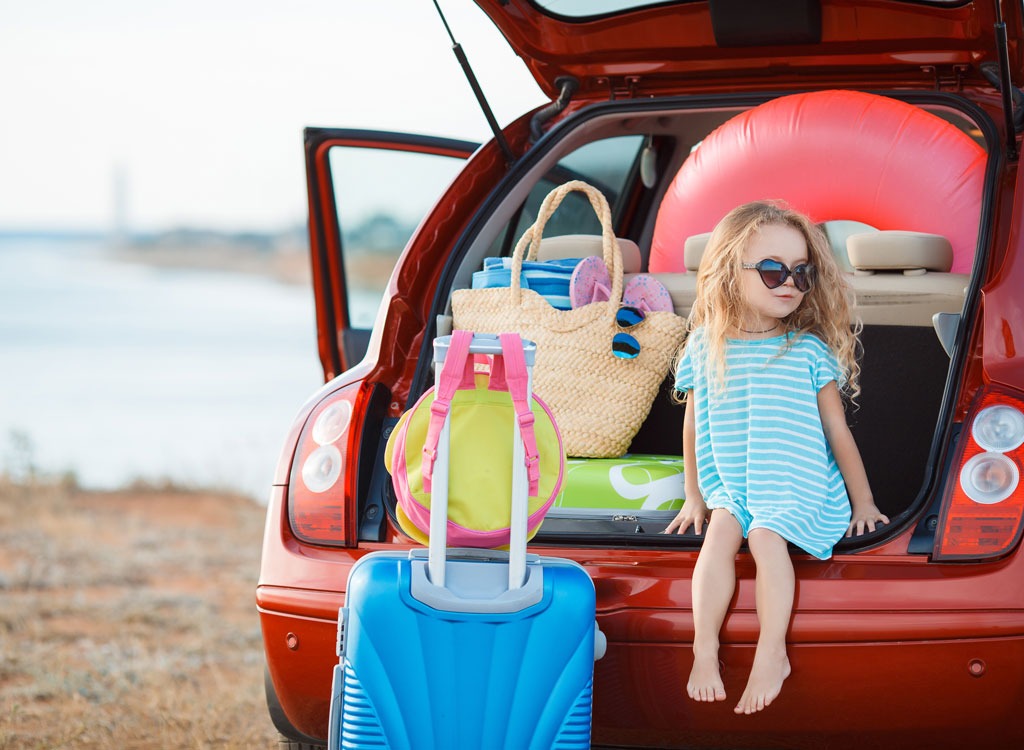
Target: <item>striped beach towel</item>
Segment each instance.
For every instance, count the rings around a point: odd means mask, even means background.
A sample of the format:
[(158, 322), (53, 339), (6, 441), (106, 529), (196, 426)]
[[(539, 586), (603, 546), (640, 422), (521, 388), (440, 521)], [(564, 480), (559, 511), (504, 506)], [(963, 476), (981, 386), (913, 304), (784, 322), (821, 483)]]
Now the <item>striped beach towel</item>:
[[(532, 290), (540, 294), (555, 308), (561, 310), (571, 310), (569, 290), (572, 273), (581, 258), (568, 258), (543, 261), (524, 261), (521, 282), (522, 288)], [(484, 259), (483, 270), (474, 272), (472, 279), (472, 289), (478, 289), (505, 287), (510, 286), (512, 258), (507, 257), (490, 257)]]

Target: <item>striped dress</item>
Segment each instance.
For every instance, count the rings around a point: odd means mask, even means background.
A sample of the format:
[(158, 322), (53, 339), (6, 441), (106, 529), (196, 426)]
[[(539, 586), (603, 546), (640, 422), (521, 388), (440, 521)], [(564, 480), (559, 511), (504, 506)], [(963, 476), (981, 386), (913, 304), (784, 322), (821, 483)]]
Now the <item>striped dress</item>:
[(824, 435), (817, 403), (817, 392), (831, 381), (841, 382), (841, 370), (833, 354), (821, 340), (811, 334), (792, 338), (790, 348), (784, 348), (788, 334), (761, 340), (729, 340), (726, 352), (726, 386), (724, 393), (711, 397), (702, 349), (703, 329), (694, 330), (676, 372), (675, 388), (693, 392), (686, 408), (695, 408), (697, 479), (708, 509), (725, 508), (738, 520), (746, 537), (753, 528), (768, 528), (821, 560), (830, 558), (834, 544), (845, 534), (852, 512), (841, 472)]

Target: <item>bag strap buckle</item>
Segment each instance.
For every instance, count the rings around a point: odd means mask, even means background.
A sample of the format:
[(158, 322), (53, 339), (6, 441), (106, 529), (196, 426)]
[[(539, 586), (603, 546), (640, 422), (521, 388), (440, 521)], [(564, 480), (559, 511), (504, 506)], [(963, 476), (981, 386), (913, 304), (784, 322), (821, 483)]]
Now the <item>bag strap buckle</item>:
[(422, 450), (422, 482), (424, 492), (431, 493), (431, 481), (433, 470), (437, 457), (437, 449), (432, 449), (428, 446), (424, 446)]

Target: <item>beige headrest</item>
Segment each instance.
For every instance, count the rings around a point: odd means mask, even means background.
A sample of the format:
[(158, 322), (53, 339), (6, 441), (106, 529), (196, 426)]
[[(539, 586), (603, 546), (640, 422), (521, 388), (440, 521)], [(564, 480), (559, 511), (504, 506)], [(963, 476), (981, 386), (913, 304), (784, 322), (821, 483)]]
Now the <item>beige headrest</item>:
[(918, 232), (894, 230), (852, 234), (847, 239), (847, 249), (851, 264), (858, 275), (865, 275), (880, 271), (901, 271), (906, 275), (919, 275), (927, 271), (950, 272), (953, 260), (953, 253), (950, 241), (943, 236)]
[[(869, 232), (874, 233), (879, 231), (868, 224), (856, 221), (834, 220), (822, 222), (821, 226), (829, 240), (841, 270), (851, 273), (854, 269), (848, 258), (847, 247), (847, 239), (852, 234)], [(684, 266), (689, 271), (697, 271), (711, 233), (709, 232), (688, 237), (684, 243)]]
[(873, 233), (879, 232), (877, 228), (862, 222), (850, 220), (829, 220), (821, 223), (821, 227), (825, 233), (841, 270), (847, 273), (852, 273), (855, 269), (849, 259), (847, 247), (847, 240), (852, 234)]
[[(589, 235), (577, 234), (573, 235), (554, 236), (542, 238), (538, 251), (538, 260), (544, 261), (565, 258), (582, 258), (594, 255), (603, 256), (603, 244), (601, 235)], [(636, 243), (631, 240), (623, 238), (616, 238), (622, 255), (624, 273), (638, 273), (641, 269), (641, 256), (639, 248)]]
[(700, 262), (712, 232), (708, 232), (687, 237), (684, 243), (684, 265), (687, 271), (697, 272)]

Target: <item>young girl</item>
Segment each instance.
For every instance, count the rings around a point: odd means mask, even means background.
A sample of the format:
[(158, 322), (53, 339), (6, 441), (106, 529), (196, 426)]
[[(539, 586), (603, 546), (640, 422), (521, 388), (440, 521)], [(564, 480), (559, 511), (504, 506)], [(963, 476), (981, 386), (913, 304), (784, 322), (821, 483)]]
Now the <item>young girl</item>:
[(845, 419), (841, 390), (854, 400), (859, 394), (855, 331), (851, 331), (847, 288), (824, 235), (807, 217), (769, 202), (755, 202), (735, 208), (714, 229), (698, 271), (696, 299), (690, 317), (690, 331), (676, 371), (676, 388), (686, 399), (683, 433), (686, 501), (665, 533), (708, 530), (693, 573), (694, 663), (686, 689), (694, 701), (722, 701), (727, 697), (719, 670), (719, 633), (735, 588), (735, 557), (745, 537), (756, 565), (755, 596), (760, 633), (747, 685), (734, 711), (746, 715), (762, 710), (776, 698), (790, 670), (785, 640), (794, 600), (795, 579), (787, 544), (792, 543), (820, 559), (830, 558), (833, 545), (844, 535), (861, 534), (889, 520), (875, 505), (860, 455)]

